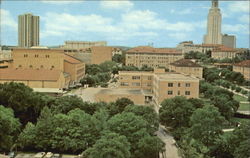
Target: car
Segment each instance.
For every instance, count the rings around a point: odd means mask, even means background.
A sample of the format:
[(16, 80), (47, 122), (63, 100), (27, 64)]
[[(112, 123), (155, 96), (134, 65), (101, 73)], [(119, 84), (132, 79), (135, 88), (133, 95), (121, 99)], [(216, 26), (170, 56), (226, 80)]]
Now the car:
[(45, 156), (46, 152), (41, 152), (37, 153), (34, 157), (35, 158), (43, 158)]
[(44, 158), (52, 158), (53, 154), (52, 152), (48, 152), (45, 156)]
[(8, 155), (9, 158), (14, 158), (15, 157), (15, 153), (14, 152), (10, 152)]
[(52, 158), (60, 158), (61, 156), (61, 155), (56, 153), (56, 154), (53, 155)]

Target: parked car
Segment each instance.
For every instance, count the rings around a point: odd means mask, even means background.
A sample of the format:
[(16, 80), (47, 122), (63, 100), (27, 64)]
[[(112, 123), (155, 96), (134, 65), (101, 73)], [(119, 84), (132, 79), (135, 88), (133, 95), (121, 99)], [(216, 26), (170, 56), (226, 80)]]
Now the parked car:
[(54, 158), (61, 158), (61, 155), (59, 154), (55, 154), (51, 157)]
[(41, 152), (37, 153), (34, 157), (35, 158), (43, 158), (45, 156), (46, 152)]
[(45, 156), (44, 158), (52, 158), (53, 154), (52, 152), (48, 152)]
[(13, 152), (9, 152), (8, 157), (10, 158), (14, 158), (16, 154)]

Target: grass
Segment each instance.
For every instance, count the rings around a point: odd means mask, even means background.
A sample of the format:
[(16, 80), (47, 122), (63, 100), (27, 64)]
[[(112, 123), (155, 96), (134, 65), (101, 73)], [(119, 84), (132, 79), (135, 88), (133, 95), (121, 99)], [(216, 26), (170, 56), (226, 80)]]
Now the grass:
[(238, 110), (243, 111), (250, 111), (250, 104), (248, 103), (240, 103), (240, 105), (238, 109)]
[(243, 102), (247, 101), (247, 98), (241, 96), (236, 94), (234, 94), (233, 98), (237, 101), (242, 102), (240, 101), (245, 101)]

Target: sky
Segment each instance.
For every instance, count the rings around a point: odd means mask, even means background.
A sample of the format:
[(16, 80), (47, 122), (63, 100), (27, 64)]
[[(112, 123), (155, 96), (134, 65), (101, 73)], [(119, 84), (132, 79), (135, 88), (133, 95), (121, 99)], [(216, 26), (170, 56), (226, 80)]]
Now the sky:
[[(147, 45), (151, 44), (155, 47), (174, 47), (179, 43), (183, 41), (192, 41), (197, 44), (201, 44), (203, 40), (203, 36), (206, 32), (206, 24), (208, 11), (211, 5), (211, 1), (131, 1), (127, 0), (97, 1), (78, 0), (64, 1), (60, 0), (56, 1), (46, 0), (21, 1), (2, 0), (0, 10), (0, 45), (17, 45), (18, 35), (18, 15), (26, 13), (31, 13), (40, 17), (40, 46), (47, 46), (63, 45), (65, 40), (84, 41), (107, 41), (110, 46), (126, 46), (133, 47), (141, 45)], [(222, 34), (236, 35), (237, 40), (236, 44), (238, 48), (249, 48), (249, 1), (220, 1), (219, 5), (222, 15)]]

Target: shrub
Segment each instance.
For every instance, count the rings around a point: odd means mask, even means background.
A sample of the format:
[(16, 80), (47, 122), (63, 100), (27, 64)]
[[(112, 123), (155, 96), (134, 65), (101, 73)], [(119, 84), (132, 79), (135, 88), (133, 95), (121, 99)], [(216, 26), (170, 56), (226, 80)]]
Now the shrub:
[(240, 92), (244, 95), (246, 95), (248, 92), (245, 90), (243, 90)]
[(242, 89), (240, 87), (236, 87), (236, 92), (240, 92)]

